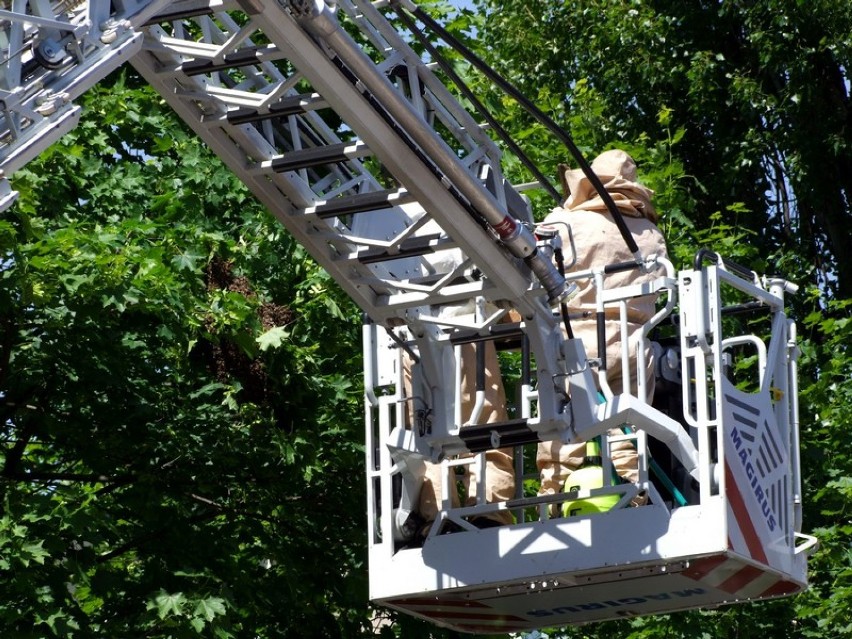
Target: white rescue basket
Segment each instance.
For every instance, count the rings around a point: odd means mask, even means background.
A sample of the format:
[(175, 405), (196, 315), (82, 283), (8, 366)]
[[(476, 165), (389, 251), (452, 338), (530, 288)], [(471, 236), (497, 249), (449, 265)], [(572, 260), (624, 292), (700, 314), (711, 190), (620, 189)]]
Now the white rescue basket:
[[(579, 441), (601, 435), (612, 444), (614, 426), (621, 426), (640, 454), (640, 481), (570, 494), (534, 496), (535, 474), (525, 474), (518, 462), (518, 496), (512, 501), (455, 506), (447, 499), (424, 541), (407, 538), (425, 466), (441, 456), (423, 445), (427, 434), (407, 424), (399, 345), (383, 337), (385, 331), (369, 325), (365, 332), (368, 391), (367, 413), (370, 597), (378, 603), (461, 632), (504, 633), (730, 604), (791, 595), (807, 588), (807, 559), (817, 540), (802, 534), (798, 440), (795, 325), (784, 315), (784, 292), (795, 288), (782, 280), (765, 280), (712, 254), (699, 255), (694, 269), (682, 271), (677, 279), (661, 277), (659, 291), (670, 287), (671, 336), (658, 350), (658, 393), (678, 401), (648, 403), (629, 393), (594, 401), (590, 423), (571, 425), (565, 441)], [(513, 444), (520, 463), (525, 445), (537, 440), (535, 393), (526, 388), (524, 418), (505, 423), (449, 429), (476, 454), (447, 455), (443, 462), (447, 474), (457, 465), (472, 465), (472, 476), (485, 483), (484, 434), (492, 427), (492, 446)], [(619, 504), (605, 512), (562, 518), (561, 502), (607, 493), (620, 494)], [(474, 522), (499, 510), (510, 510), (518, 523), (479, 529)], [(571, 402), (581, 401), (589, 385), (571, 384)], [(646, 506), (631, 506), (639, 492), (648, 495)], [(458, 443), (444, 436), (445, 449), (458, 452)], [(620, 292), (609, 290), (605, 297), (615, 301)], [(680, 414), (668, 414), (672, 404), (680, 406)], [(604, 465), (612, 464), (604, 445)], [(443, 383), (456, 383), (451, 373)], [(709, 255), (712, 264), (699, 263)]]

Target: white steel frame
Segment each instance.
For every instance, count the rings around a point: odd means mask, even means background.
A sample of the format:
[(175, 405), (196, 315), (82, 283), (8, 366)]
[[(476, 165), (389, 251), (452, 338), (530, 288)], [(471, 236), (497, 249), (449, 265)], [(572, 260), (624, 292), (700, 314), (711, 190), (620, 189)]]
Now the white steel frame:
[[(657, 324), (677, 312), (679, 353), (683, 374), (684, 415), (667, 415), (646, 404), (644, 391), (607, 396), (576, 435), (576, 440), (601, 435), (612, 444), (611, 427), (627, 423), (639, 453), (640, 482), (585, 491), (452, 507), (445, 490), (442, 510), (424, 542), (411, 542), (404, 526), (416, 504), (427, 457), (418, 451), (416, 430), (405, 427), (405, 393), (399, 376), (399, 348), (381, 338), (380, 328), (370, 327), (365, 334), (369, 400), (366, 404), (371, 596), (386, 605), (465, 632), (504, 632), (727, 604), (791, 594), (807, 587), (806, 561), (817, 540), (801, 533), (801, 503), (795, 387), (797, 349), (794, 324), (784, 314), (784, 293), (796, 288), (781, 280), (745, 279), (719, 261), (704, 268), (682, 271), (676, 281), (669, 270), (648, 288), (598, 289), (599, 303), (618, 305), (627, 298), (654, 290), (671, 292), (652, 323)], [(660, 481), (649, 474), (651, 438), (666, 445), (683, 469), (682, 477), (697, 481), (697, 491), (682, 485), (688, 503), (660, 495)], [(731, 297), (759, 304), (763, 315), (762, 332), (729, 334), (727, 311)], [(757, 353), (749, 390), (738, 390), (726, 376), (724, 353), (743, 346)], [(617, 493), (622, 499), (608, 512), (562, 519), (554, 503)], [(485, 495), (486, 466), (471, 456), (444, 458), (445, 479), (457, 464), (478, 464), (476, 495)], [(471, 519), (509, 509), (518, 523), (479, 530)], [(523, 416), (535, 415), (535, 389), (525, 391)], [(639, 489), (649, 493), (649, 505), (636, 508), (628, 505)], [(593, 393), (595, 386), (571, 385), (572, 399)], [(595, 272), (573, 273), (570, 278), (597, 277)], [(604, 446), (604, 477), (611, 465)]]

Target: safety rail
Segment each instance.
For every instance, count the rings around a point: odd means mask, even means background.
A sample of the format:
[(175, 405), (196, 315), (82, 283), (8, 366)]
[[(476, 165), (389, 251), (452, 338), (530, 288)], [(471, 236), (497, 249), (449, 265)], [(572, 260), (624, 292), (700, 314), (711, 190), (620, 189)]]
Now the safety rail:
[[(677, 273), (662, 259), (663, 275), (644, 285), (597, 289), (598, 306), (615, 308), (622, 325), (626, 323), (625, 303), (638, 296), (661, 293), (657, 312), (642, 333), (655, 341), (657, 395), (650, 405), (634, 385), (625, 393), (598, 392), (598, 384), (565, 382), (571, 404), (594, 401), (588, 423), (573, 422), (563, 442), (602, 438), (602, 487), (538, 495), (538, 472), (526, 470), (535, 458), (536, 433), (520, 426), (536, 417), (536, 382), (534, 358), (522, 360), (521, 373), (503, 370), (521, 386), (519, 415), (505, 424), (455, 424), (462, 441), (465, 428), (481, 431), (477, 449), (441, 457), (408, 422), (406, 387), (401, 377), (367, 375), (368, 387), (380, 400), (367, 406), (369, 531), (373, 597), (385, 604), (443, 625), (470, 632), (501, 632), (630, 616), (788, 595), (807, 586), (806, 561), (818, 542), (801, 531), (797, 421), (795, 325), (784, 315), (784, 295), (796, 289), (786, 281), (747, 275), (718, 259)], [(516, 484), (513, 499), (487, 501), (488, 451), (502, 445), (514, 446)], [(434, 523), (418, 520), (419, 493), (429, 464), (438, 464), (443, 480)], [(637, 449), (638, 482), (613, 481), (612, 445), (629, 440)], [(602, 363), (579, 347), (569, 362), (570, 378), (584, 378)], [(497, 334), (498, 341), (518, 349), (522, 323)], [(565, 517), (572, 504), (605, 504), (600, 511)], [(600, 270), (567, 274), (568, 281), (602, 280)], [(394, 361), (404, 348), (389, 340), (385, 354)], [(514, 523), (482, 527), (509, 512)], [(461, 403), (459, 376), (443, 381), (457, 391), (456, 402)], [(455, 506), (451, 493), (461, 481), (468, 482)], [(477, 574), (466, 569), (470, 562), (493, 567)], [(502, 432), (511, 427), (518, 439), (503, 440)], [(367, 352), (371, 341), (384, 329), (368, 331)], [(401, 359), (386, 369), (401, 374)], [(611, 365), (633, 367), (626, 357)], [(630, 529), (629, 540), (615, 532)]]
[[(453, 361), (444, 367), (442, 383), (454, 392), (449, 402), (455, 407), (455, 422), (438, 447), (431, 444), (425, 428), (411, 423), (410, 404), (416, 400), (403, 378), (408, 367), (418, 371), (416, 343), (405, 326), (395, 330), (392, 340), (381, 327), (370, 326), (365, 334), (369, 366), (365, 371), (371, 427), (368, 431), (368, 450), (390, 455), (385, 461), (400, 466), (391, 473), (408, 472), (412, 456), (426, 461), (444, 464), (444, 488), (451, 486), (450, 471), (468, 466), (474, 467), (472, 474), (483, 483), (472, 491), (481, 497), (477, 504), (457, 509), (447, 508), (446, 519), (468, 529), (466, 518), (492, 515), (501, 509), (516, 512), (543, 504), (556, 505), (578, 497), (574, 495), (525, 497), (519, 484), (513, 501), (501, 504), (484, 502), (486, 476), (483, 452), (507, 446), (520, 447), (542, 441), (535, 423), (539, 421), (538, 388), (541, 378), (534, 374), (536, 363), (526, 343), (525, 325), (521, 323), (494, 325), (490, 331), (473, 332), (454, 341)], [(645, 431), (631, 431), (617, 435), (607, 435), (606, 431), (621, 424), (606, 425), (616, 419), (601, 409), (613, 395), (606, 378), (608, 366), (621, 368), (626, 387), (624, 391), (651, 412), (655, 409), (646, 403), (646, 383), (640, 375), (639, 393), (629, 385), (632, 368), (645, 368), (645, 349), (639, 347), (634, 355), (640, 364), (631, 364), (629, 356), (607, 365), (605, 353), (587, 353), (580, 340), (566, 340), (574, 350), (566, 365), (567, 372), (546, 379), (562, 387), (567, 428), (558, 436), (566, 441), (583, 441), (578, 432), (594, 437), (603, 434), (608, 440), (631, 439), (641, 450), (646, 448)], [(461, 344), (489, 342), (509, 344), (524, 351), (519, 366), (525, 373), (518, 380), (521, 387), (519, 417), (496, 423), (478, 423), (474, 418), (462, 422)], [(672, 264), (667, 260), (652, 256), (647, 263), (630, 265), (637, 269), (660, 270), (660, 276), (644, 284), (608, 289), (602, 286), (605, 268), (574, 272), (567, 276), (567, 281), (576, 282), (592, 279), (599, 283), (598, 300), (601, 309), (612, 309), (623, 327), (627, 324), (626, 302), (640, 297), (661, 296), (659, 310), (641, 329), (646, 337), (671, 315), (677, 301), (677, 282)], [(672, 448), (690, 473), (695, 467), (695, 449), (680, 425), (668, 419), (662, 427), (650, 427), (651, 432)], [(601, 492), (627, 494), (631, 499), (641, 489), (657, 490), (647, 482), (649, 465), (646, 459), (640, 465), (640, 489), (630, 485), (606, 487)], [(611, 458), (605, 445), (603, 459), (605, 474), (611, 474)], [(378, 423), (391, 426), (389, 430), (377, 428)], [(450, 504), (447, 492), (443, 497), (445, 507)], [(585, 415), (585, 424), (579, 421)]]

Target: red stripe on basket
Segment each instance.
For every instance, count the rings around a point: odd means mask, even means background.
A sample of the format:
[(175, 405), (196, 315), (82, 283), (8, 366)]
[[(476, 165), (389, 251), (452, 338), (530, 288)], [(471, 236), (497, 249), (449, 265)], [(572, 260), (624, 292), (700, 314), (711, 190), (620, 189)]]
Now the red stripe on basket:
[(767, 563), (767, 558), (752, 520), (749, 513), (748, 509), (730, 470), (730, 466), (726, 462), (725, 466), (726, 488), (726, 493), (738, 524), (752, 558), (757, 560), (763, 563)]

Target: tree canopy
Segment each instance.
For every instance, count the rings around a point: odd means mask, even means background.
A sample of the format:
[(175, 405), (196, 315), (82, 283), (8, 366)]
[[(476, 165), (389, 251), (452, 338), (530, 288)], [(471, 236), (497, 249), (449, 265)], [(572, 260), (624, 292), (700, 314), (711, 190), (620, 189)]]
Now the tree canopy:
[[(0, 220), (0, 625), (9, 637), (209, 637), (368, 636), (449, 637), (452, 633), (406, 618), (385, 625), (367, 603), (358, 310), (231, 174), (130, 70), (123, 70), (86, 94), (82, 124), (13, 178), (21, 199)], [(801, 397), (806, 529), (820, 538), (809, 592), (780, 601), (544, 632), (553, 637), (839, 637), (852, 635), (852, 524), (852, 446), (847, 435), (852, 411), (852, 324), (852, 255), (846, 248), (852, 205), (849, 75), (852, 53), (852, 6), (844, 0), (766, 1), (587, 0), (581, 3), (479, 0), (478, 11), (444, 12), (451, 28), (571, 133), (588, 155), (619, 145), (637, 158), (645, 182), (654, 189), (673, 257), (682, 265), (706, 245), (758, 270), (778, 273), (803, 286), (792, 302), (801, 337)], [(568, 155), (510, 101), (482, 82), (474, 84), (522, 146), (552, 175)], [(528, 179), (514, 158), (506, 157), (514, 179)]]
[(845, 248), (852, 211), (852, 107), (849, 94), (852, 63), (852, 6), (842, 0), (789, 0), (716, 2), (664, 0), (594, 0), (570, 3), (483, 0), (476, 33), (481, 47), (493, 64), (560, 121), (567, 123), (588, 149), (613, 144), (676, 141), (670, 155), (682, 164), (683, 188), (690, 194), (685, 211), (696, 224), (706, 225), (714, 212), (723, 212), (728, 222), (759, 233), (764, 246), (794, 252), (816, 269), (816, 280), (825, 292), (840, 298), (852, 297), (852, 261)]
[(3, 428), (2, 493), (0, 503), (0, 571), (3, 575), (0, 623), (5, 636), (286, 636), (310, 627), (327, 636), (355, 636), (368, 619), (364, 590), (363, 498), (357, 488), (362, 471), (357, 359), (358, 313), (296, 243), (254, 201), (233, 175), (176, 121), (159, 98), (124, 71), (85, 96), (86, 115), (80, 126), (15, 178), (21, 201), (0, 223), (3, 264), (0, 276), (0, 419)]

